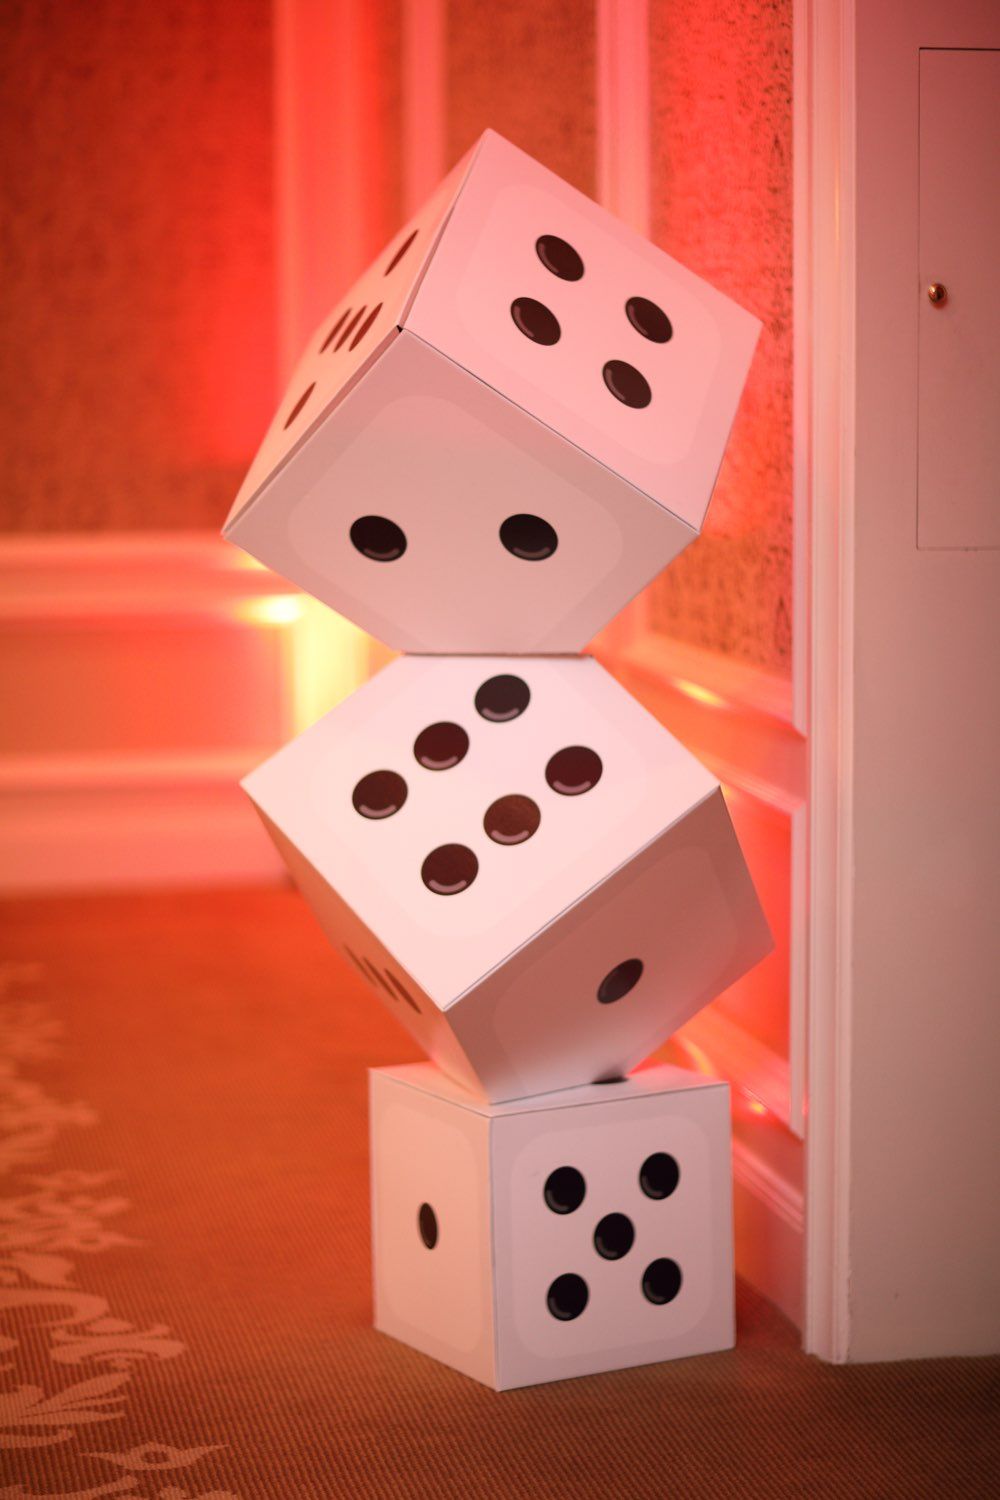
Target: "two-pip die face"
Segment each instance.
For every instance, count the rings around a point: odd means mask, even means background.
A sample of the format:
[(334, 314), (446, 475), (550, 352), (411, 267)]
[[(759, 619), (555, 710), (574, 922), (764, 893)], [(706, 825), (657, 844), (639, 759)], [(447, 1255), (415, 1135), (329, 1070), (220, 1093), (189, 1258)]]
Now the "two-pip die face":
[(245, 786), (328, 935), (444, 1070), (492, 1100), (504, 1100), (619, 1075), (638, 1062), (767, 951), (771, 941), (716, 780), (590, 658), (403, 657), (247, 777)]
[(645, 1070), (616, 1084), (579, 1088), (504, 1105), (482, 1105), (426, 1063), (370, 1072), (375, 1326), (499, 1390), (726, 1348), (734, 1342), (729, 1087), (666, 1066)]
[(411, 651), (566, 652), (579, 650), (701, 527), (759, 329), (758, 321), (495, 133), (487, 132), (418, 217), (402, 231), (315, 334), (226, 523), (227, 537), (395, 648)]

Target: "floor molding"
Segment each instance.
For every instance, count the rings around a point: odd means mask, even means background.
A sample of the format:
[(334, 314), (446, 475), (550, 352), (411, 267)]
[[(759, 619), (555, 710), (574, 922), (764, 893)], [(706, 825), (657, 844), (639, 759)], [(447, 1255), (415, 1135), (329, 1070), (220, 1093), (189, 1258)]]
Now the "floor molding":
[[(0, 743), (0, 891), (64, 890), (279, 879), (282, 867), (238, 786), (241, 776), (355, 686), (364, 673), (361, 633), (209, 533), (9, 537), (0, 541), (0, 694), (7, 706), (9, 729)], [(159, 680), (178, 700), (175, 714), (156, 702)]]

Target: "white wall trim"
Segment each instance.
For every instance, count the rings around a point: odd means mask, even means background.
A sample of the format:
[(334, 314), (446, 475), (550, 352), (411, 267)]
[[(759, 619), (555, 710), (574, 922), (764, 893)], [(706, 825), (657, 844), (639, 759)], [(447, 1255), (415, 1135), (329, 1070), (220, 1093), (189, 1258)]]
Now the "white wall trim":
[(284, 387), (318, 323), (359, 276), (378, 247), (371, 244), (372, 226), (367, 172), (371, 151), (368, 76), (372, 67), (373, 13), (363, 0), (276, 0), (274, 11), (275, 204), (276, 208), (277, 290), (276, 304), (279, 389)]
[(714, 1071), (725, 1077), (739, 1081), (739, 1085), (785, 1125), (790, 1123), (790, 1066), (788, 1060), (752, 1035), (736, 1022), (709, 1006), (687, 1023), (677, 1035), (678, 1044), (690, 1053), (697, 1067), (704, 1058), (710, 1059)]
[(623, 663), (652, 681), (695, 686), (733, 709), (776, 721), (780, 726), (793, 726), (793, 701), (792, 686), (788, 679), (767, 672), (749, 663), (680, 640), (648, 628), (635, 635), (619, 654)]
[(802, 327), (796, 351), (807, 357), (808, 434), (796, 433), (808, 456), (808, 470), (798, 478), (808, 486), (812, 521), (811, 592), (808, 1018), (808, 1091), (805, 1348), (829, 1361), (844, 1361), (848, 1352), (850, 1135), (848, 1110), (850, 1057), (853, 602), (852, 573), (855, 332), (855, 141), (855, 0), (798, 0), (795, 92), (807, 129), (807, 167), (796, 183), (796, 244), (812, 295), (796, 309)]
[(597, 197), (606, 208), (642, 234), (650, 233), (650, 98), (648, 22), (648, 0), (596, 0), (597, 59), (596, 101), (597, 107)]
[(802, 1192), (740, 1140), (733, 1142), (734, 1176), (768, 1207), (771, 1213), (795, 1235), (801, 1237), (804, 1230), (804, 1200)]
[(766, 1295), (797, 1326), (801, 1325), (803, 1285), (803, 1212), (801, 1191), (742, 1141), (736, 1139), (733, 1146), (733, 1193), (737, 1262), (741, 1274)]
[(444, 0), (403, 0), (402, 11), (403, 38), (402, 61), (402, 151), (404, 218), (411, 219), (430, 197), (447, 173), (446, 69), (446, 21)]
[(292, 587), (212, 532), (142, 532), (130, 533), (81, 533), (0, 536), (0, 624), (160, 615), (196, 616), (206, 611), (238, 620), (238, 606), (280, 595), (294, 596)]
[[(363, 674), (364, 638), (359, 631), (210, 533), (141, 533), (126, 535), (0, 537), (0, 650), (15, 644), (26, 661), (51, 662), (52, 638), (64, 639), (81, 667), (103, 674), (108, 692), (127, 693), (135, 685), (102, 654), (109, 635), (144, 643), (148, 632), (152, 656), (165, 628), (232, 646), (234, 664), (263, 659), (278, 721), (269, 728), (283, 742), (356, 686)], [(240, 882), (281, 878), (283, 867), (239, 789), (239, 779), (277, 744), (223, 744), (172, 752), (153, 746), (141, 752), (108, 742), (82, 753), (52, 742), (27, 753), (0, 754), (0, 891), (95, 889), (119, 886)], [(265, 630), (277, 637), (278, 651), (246, 654), (248, 636)]]
[(176, 755), (55, 755), (3, 758), (0, 762), (0, 893), (11, 895), (97, 890), (274, 882), (286, 878), (280, 862), (239, 789), (239, 780), (263, 755), (250, 748), (240, 753)]

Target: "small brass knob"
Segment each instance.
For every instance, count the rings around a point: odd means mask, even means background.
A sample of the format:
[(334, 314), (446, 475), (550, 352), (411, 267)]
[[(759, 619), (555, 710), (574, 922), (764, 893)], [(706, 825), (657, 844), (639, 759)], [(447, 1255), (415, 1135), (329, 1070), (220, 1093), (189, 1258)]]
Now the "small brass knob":
[(932, 282), (927, 289), (927, 294), (931, 303), (936, 306), (941, 306), (946, 302), (948, 293), (944, 284), (939, 282)]

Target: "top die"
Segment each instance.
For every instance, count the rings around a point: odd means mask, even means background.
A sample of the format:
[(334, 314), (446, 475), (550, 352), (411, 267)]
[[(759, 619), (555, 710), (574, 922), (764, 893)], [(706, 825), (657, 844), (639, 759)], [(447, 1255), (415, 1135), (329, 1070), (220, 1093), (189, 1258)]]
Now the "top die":
[(323, 324), (304, 355), (226, 523), (225, 534), (254, 556), (397, 649), (419, 652), (575, 652), (699, 532), (761, 325), (756, 319), (495, 133), (489, 130)]

